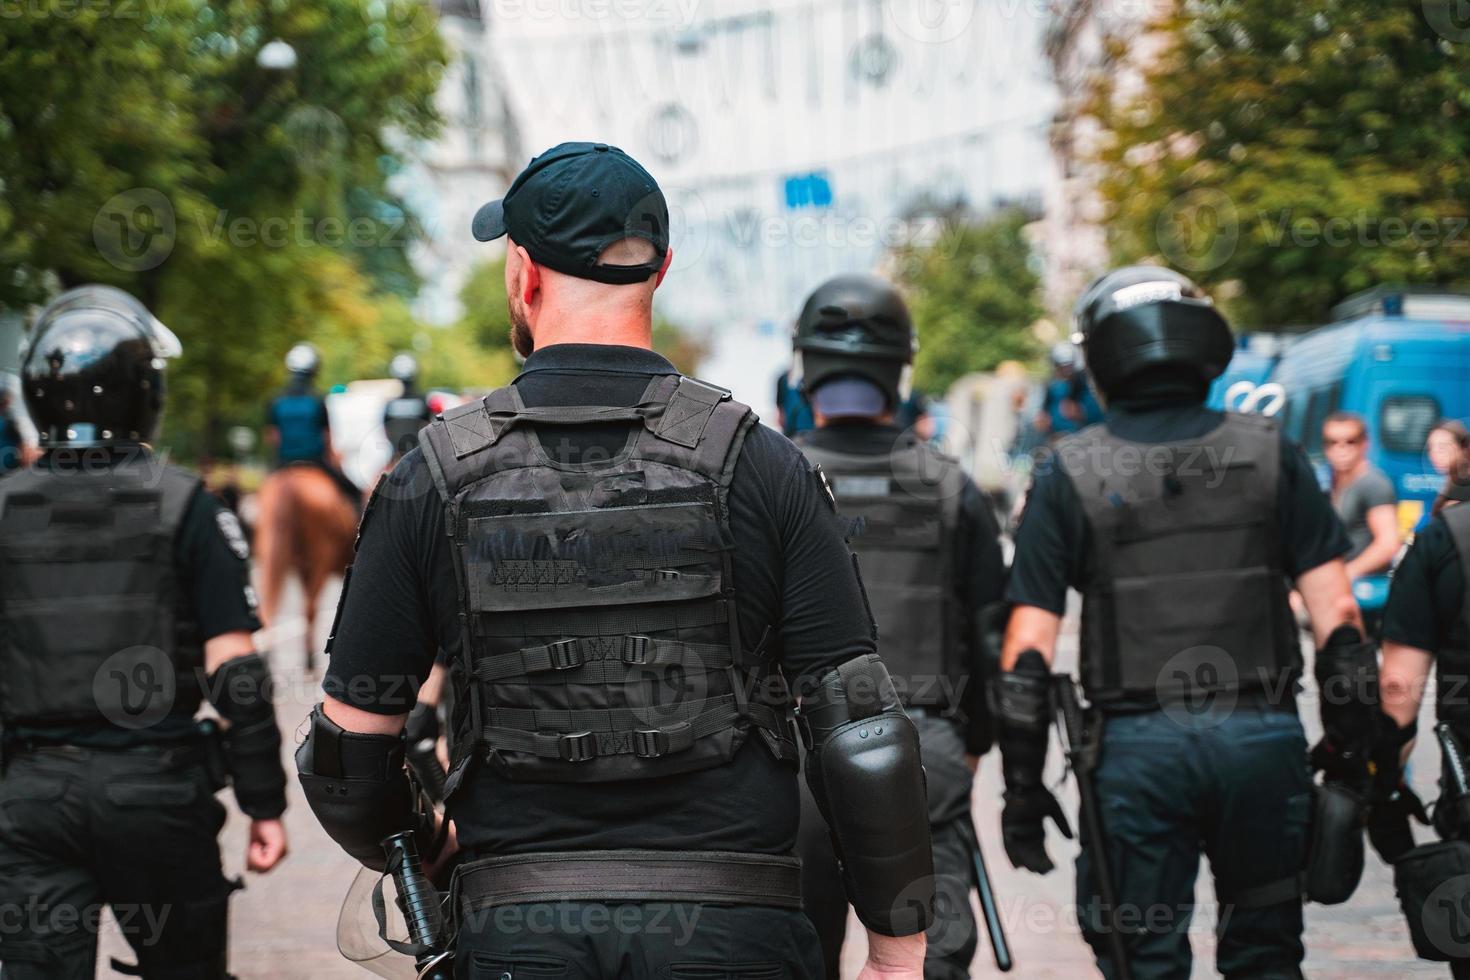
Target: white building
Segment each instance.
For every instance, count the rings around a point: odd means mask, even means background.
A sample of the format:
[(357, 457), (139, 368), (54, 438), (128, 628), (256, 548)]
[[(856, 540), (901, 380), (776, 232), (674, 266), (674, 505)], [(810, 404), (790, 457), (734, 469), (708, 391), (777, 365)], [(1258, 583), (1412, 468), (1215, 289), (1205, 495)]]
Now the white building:
[(413, 164), (395, 179), (395, 189), (402, 194), (424, 226), (425, 238), (411, 253), (411, 260), (424, 282), (415, 304), (415, 313), (426, 322), (446, 324), (460, 316), (458, 293), (471, 267), (493, 256), (472, 239), (469, 228), (478, 206), (501, 194), (529, 156), (521, 148), (516, 122), (508, 107), (498, 64), (487, 40), (487, 26), (478, 0), (437, 0), (440, 33), (453, 55), (436, 98), (445, 123), (437, 141), (412, 149)]
[[(1047, 139), (1054, 101), (1041, 41), (1046, 13), (1025, 2), (981, 3), (977, 0), (716, 0), (482, 0), (485, 53), (494, 57), (520, 140), (512, 172), (531, 155), (564, 140), (595, 140), (619, 145), (649, 167), (666, 191), (673, 215), (674, 267), (658, 298), (663, 314), (683, 326), (710, 331), (716, 350), (703, 372), (769, 412), (774, 375), (789, 357), (788, 326), (805, 294), (830, 274), (872, 268), (893, 246), (924, 241), (937, 227), (929, 214), (959, 204), (981, 212), (1002, 201), (1040, 202), (1053, 167)], [(491, 195), (480, 192), (452, 220), (467, 222), (473, 206)]]

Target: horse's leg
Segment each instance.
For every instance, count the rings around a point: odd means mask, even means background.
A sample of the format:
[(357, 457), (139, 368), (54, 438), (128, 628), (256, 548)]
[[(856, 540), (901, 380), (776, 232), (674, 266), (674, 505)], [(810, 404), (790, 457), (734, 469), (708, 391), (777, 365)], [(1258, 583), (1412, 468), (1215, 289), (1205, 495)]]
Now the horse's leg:
[(263, 625), (274, 631), (286, 573), (286, 542), (284, 538), (286, 528), (282, 525), (288, 516), (283, 511), (285, 506), (284, 495), (276, 477), (268, 477), (259, 494), (259, 509), (255, 547), (256, 566), (259, 571), (260, 601), (260, 612)]

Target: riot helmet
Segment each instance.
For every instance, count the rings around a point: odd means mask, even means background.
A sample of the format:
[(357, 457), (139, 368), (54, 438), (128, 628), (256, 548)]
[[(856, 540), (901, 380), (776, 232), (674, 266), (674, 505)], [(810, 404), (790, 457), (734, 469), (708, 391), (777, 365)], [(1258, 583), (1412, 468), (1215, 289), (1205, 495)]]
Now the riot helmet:
[(887, 401), (887, 410), (896, 410), (903, 399), (904, 378), (917, 347), (912, 321), (904, 300), (892, 283), (871, 275), (841, 275), (822, 284), (809, 296), (798, 318), (794, 347), (801, 359), (802, 391), (810, 398), (824, 383), (840, 379), (859, 379), (876, 387)]
[(307, 378), (314, 378), (320, 368), (320, 356), (313, 344), (302, 342), (294, 345), (288, 352), (285, 358), (285, 366), (291, 374)]
[(1201, 288), (1187, 278), (1171, 270), (1157, 266), (1137, 265), (1117, 269), (1096, 279), (1084, 292), (1074, 308), (1075, 339), (1081, 346), (1093, 381), (1106, 398), (1126, 391), (1129, 380), (1146, 371), (1176, 373), (1199, 380), (1202, 389), (1222, 373), (1233, 355), (1234, 343), (1230, 327)]
[(147, 442), (154, 438), (164, 408), (166, 361), (183, 353), (178, 337), (132, 296), (112, 286), (86, 285), (66, 291), (41, 310), (28, 336), (21, 369), (23, 396), (44, 448), (62, 446), (91, 447)]
[(1052, 345), (1050, 352), (1050, 360), (1054, 368), (1063, 368), (1074, 369), (1078, 367), (1078, 353), (1075, 345), (1067, 341), (1060, 341)]
[(390, 363), (389, 370), (390, 376), (402, 383), (406, 392), (415, 386), (419, 371), (419, 366), (416, 358), (409, 352), (400, 352), (393, 357)]

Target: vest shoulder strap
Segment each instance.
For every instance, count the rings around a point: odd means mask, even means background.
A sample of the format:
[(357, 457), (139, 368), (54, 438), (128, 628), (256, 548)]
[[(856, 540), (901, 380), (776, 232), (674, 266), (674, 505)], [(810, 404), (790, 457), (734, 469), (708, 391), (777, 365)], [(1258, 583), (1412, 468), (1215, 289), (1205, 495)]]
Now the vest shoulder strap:
[(1462, 622), (1470, 622), (1470, 504), (1459, 504), (1442, 510), (1441, 515), (1448, 529), (1457, 552), (1466, 582), (1466, 591), (1462, 603), (1460, 618)]
[[(734, 401), (729, 390), (677, 374), (652, 377), (639, 403), (632, 406), (576, 406), (526, 407), (513, 385), (500, 388), (480, 400), (446, 411), (419, 432), (419, 443), (441, 496), (449, 500), (464, 486), (506, 466), (507, 459), (523, 466), (538, 459), (527, 430), (537, 425), (574, 425), (623, 421), (643, 426), (635, 447), (636, 455), (696, 471), (727, 487), (743, 437), (757, 420), (747, 405)], [(486, 453), (490, 448), (509, 444), (512, 435), (516, 438), (516, 452)]]
[(161, 496), (160, 521), (162, 525), (172, 533), (181, 526), (202, 482), (199, 476), (187, 470), (171, 465), (165, 465), (162, 470), (159, 488)]

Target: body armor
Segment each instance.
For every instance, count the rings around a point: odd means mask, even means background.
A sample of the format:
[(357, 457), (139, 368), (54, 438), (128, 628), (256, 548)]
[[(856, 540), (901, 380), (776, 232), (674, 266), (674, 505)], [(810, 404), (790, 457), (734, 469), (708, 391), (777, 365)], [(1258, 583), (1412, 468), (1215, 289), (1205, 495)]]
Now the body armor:
[(74, 470), (28, 469), (9, 476), (0, 485), (0, 713), (7, 725), (116, 724), (139, 728), (165, 714), (193, 714), (203, 695), (195, 673), (203, 664), (195, 625), (189, 620), (174, 565), (176, 534), (200, 484), (197, 477), (177, 468), (134, 461), (101, 469), (84, 467)]
[[(462, 657), (452, 672), (460, 708), (451, 725), (452, 766), (446, 793), (453, 795), (471, 759), (483, 759), (510, 779), (552, 782), (604, 781), (665, 776), (726, 764), (754, 730), (781, 760), (795, 761), (786, 689), (772, 661), (741, 643), (731, 578), (732, 539), (725, 500), (740, 448), (756, 417), (725, 391), (678, 375), (653, 378), (638, 406), (526, 408), (513, 385), (447, 413), (424, 429), (419, 440), (443, 501), (455, 547), (464, 633)], [(560, 463), (544, 449), (535, 428), (610, 422), (631, 423), (623, 450), (602, 462)]]
[(929, 682), (934, 678), (953, 678), (964, 672), (962, 611), (955, 594), (955, 538), (959, 525), (959, 511), (967, 478), (958, 464), (906, 432), (888, 454), (853, 454), (807, 445), (801, 447), (808, 458), (823, 468), (841, 513), (851, 524), (850, 546), (859, 559), (862, 578), (877, 629), (881, 655), (900, 685), (906, 706), (942, 706), (944, 685)]
[(1302, 665), (1295, 624), (1289, 609), (1287, 580), (1277, 518), (1281, 436), (1272, 421), (1259, 417), (1228, 414), (1219, 428), (1197, 439), (1157, 444), (1133, 443), (1115, 436), (1099, 424), (1057, 443), (1057, 461), (1071, 479), (1091, 527), (1091, 570), (1083, 586), (1082, 679), (1094, 703), (1141, 696), (1168, 701), (1220, 690), (1276, 689), (1284, 675), (1295, 678)]

